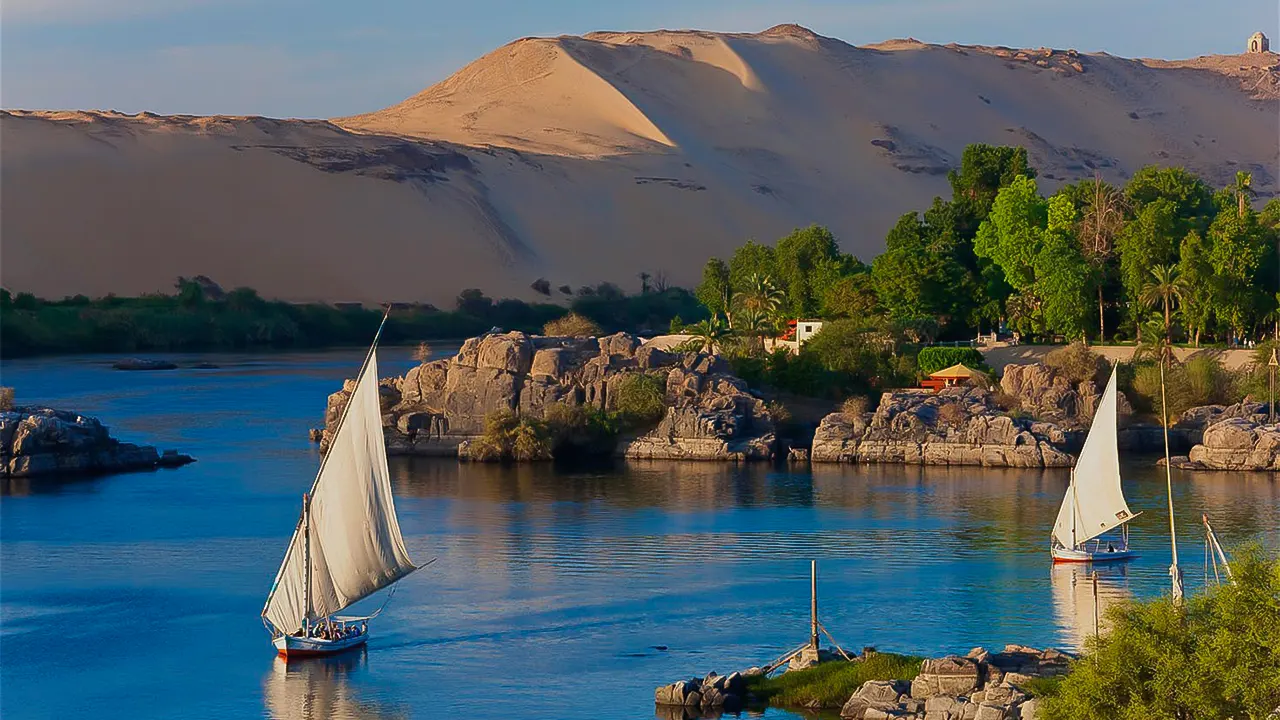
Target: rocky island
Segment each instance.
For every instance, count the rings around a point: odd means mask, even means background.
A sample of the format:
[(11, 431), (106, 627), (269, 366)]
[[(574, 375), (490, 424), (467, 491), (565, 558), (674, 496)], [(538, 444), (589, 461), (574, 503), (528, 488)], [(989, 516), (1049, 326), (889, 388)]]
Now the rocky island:
[[(671, 353), (642, 343), (636, 336), (624, 333), (597, 338), (531, 336), (519, 331), (469, 338), (454, 357), (423, 363), (402, 376), (380, 381), (388, 454), (472, 457), (472, 444), (486, 433), (486, 421), (497, 413), (512, 412), (524, 417), (543, 419), (553, 407), (584, 407), (608, 411), (617, 407), (618, 390), (630, 377), (643, 376), (661, 384), (664, 407), (655, 425), (639, 433), (618, 435), (610, 452), (627, 458), (738, 461), (772, 459), (776, 443), (773, 421), (763, 401), (751, 393), (745, 382), (733, 375), (722, 357), (704, 353)], [(318, 434), (322, 451), (326, 450), (354, 385), (349, 379), (341, 390), (329, 396), (324, 429)]]
[(97, 419), (72, 412), (37, 406), (17, 406), (0, 412), (0, 476), (7, 478), (23, 478), (58, 475), (91, 475), (180, 466), (194, 461), (193, 457), (170, 450), (159, 452), (155, 447), (122, 442), (112, 437), (108, 428)]

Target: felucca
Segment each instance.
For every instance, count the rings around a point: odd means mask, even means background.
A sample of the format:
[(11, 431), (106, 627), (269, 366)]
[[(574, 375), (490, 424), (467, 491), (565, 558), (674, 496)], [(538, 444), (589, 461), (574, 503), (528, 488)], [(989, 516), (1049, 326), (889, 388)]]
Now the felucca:
[[(1127, 523), (1138, 515), (1131, 512), (1122, 493), (1118, 447), (1117, 373), (1114, 366), (1109, 381), (1096, 409), (1090, 429), (1071, 476), (1071, 483), (1063, 500), (1052, 533), (1051, 552), (1054, 562), (1098, 562), (1128, 559), (1134, 555), (1129, 549)], [(1117, 527), (1121, 527), (1123, 537), (1104, 542), (1099, 537)]]
[(376, 347), (386, 320), (384, 316), (309, 494), (304, 495), (301, 515), (261, 614), (279, 654), (284, 657), (327, 655), (363, 645), (368, 639), (368, 623), (383, 610), (362, 617), (335, 616), (340, 611), (401, 579), (418, 568), (408, 557), (396, 515), (389, 478), (380, 408)]

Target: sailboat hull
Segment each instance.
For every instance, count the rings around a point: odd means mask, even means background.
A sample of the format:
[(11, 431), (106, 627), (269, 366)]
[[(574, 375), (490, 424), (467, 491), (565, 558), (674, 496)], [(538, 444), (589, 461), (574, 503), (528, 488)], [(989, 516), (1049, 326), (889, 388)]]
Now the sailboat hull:
[(364, 631), (341, 639), (330, 640), (313, 637), (300, 637), (288, 635), (283, 635), (275, 638), (273, 642), (280, 657), (290, 658), (317, 657), (332, 655), (365, 645), (368, 638), (368, 630)]
[(1054, 563), (1092, 563), (1127, 560), (1135, 556), (1133, 552), (1125, 547), (1112, 551), (1100, 548), (1092, 551), (1082, 548), (1075, 548), (1051, 547), (1051, 552)]

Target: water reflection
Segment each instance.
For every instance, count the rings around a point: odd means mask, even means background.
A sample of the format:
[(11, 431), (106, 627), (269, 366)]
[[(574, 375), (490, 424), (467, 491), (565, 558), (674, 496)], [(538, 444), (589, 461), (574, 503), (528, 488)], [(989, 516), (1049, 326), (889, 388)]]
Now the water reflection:
[[(1129, 586), (1129, 569), (1127, 563), (1100, 564), (1056, 563), (1051, 566), (1050, 575), (1055, 623), (1069, 650), (1078, 650), (1083, 647), (1085, 638), (1107, 629), (1108, 623), (1106, 615), (1108, 608), (1133, 596)], [(1096, 600), (1094, 584), (1096, 572)]]
[(384, 707), (378, 702), (361, 699), (351, 682), (366, 671), (367, 649), (362, 647), (338, 656), (288, 661), (282, 658), (276, 658), (264, 682), (263, 693), (267, 716), (276, 720), (388, 720), (408, 717), (408, 712), (402, 709)]

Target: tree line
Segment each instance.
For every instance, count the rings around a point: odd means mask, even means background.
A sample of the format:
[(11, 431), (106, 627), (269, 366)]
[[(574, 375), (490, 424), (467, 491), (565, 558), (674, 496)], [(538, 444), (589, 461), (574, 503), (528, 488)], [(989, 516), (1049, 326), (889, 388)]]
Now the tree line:
[(1273, 199), (1260, 211), (1253, 209), (1252, 175), (1240, 171), (1233, 185), (1215, 190), (1205, 180), (1182, 168), (1148, 166), (1135, 173), (1122, 188), (1096, 177), (1068, 184), (1045, 198), (1024, 148), (970, 145), (963, 154), (960, 168), (949, 173), (951, 199), (935, 198), (928, 210), (905, 213), (887, 234), (884, 251), (869, 264), (842, 252), (830, 230), (817, 226), (796, 230), (769, 246), (749, 240), (727, 259), (710, 258), (694, 294), (712, 316), (693, 332), (709, 337), (761, 337), (783, 331), (784, 318), (843, 319), (922, 342), (973, 337), (973, 333), (1002, 325), (1028, 339), (1109, 341), (1228, 342), (1280, 331), (1280, 200)]

